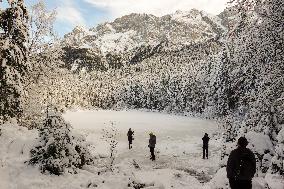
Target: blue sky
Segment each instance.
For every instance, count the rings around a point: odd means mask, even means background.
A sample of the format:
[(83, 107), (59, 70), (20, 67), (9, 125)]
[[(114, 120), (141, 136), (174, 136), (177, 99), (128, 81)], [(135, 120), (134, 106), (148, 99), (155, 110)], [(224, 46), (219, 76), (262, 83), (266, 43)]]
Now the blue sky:
[[(79, 25), (87, 27), (91, 27), (95, 26), (100, 23), (111, 19), (110, 14), (108, 10), (102, 8), (98, 8), (94, 6), (90, 6), (90, 4), (82, 0), (46, 0), (45, 2), (47, 6), (48, 9), (51, 10), (56, 9), (57, 11), (57, 18), (55, 24), (55, 29), (60, 36), (62, 36), (66, 33), (70, 32), (75, 26)], [(36, 0), (26, 0), (27, 4), (29, 5), (33, 4), (38, 1)]]
[[(205, 11), (212, 14), (217, 14), (221, 12), (225, 7), (227, 0), (44, 0), (49, 10), (56, 9), (58, 13), (57, 18), (55, 25), (55, 29), (60, 36), (62, 36), (66, 33), (70, 32), (75, 26), (79, 25), (87, 27), (93, 27), (100, 23), (106, 21), (110, 21), (118, 17), (135, 12), (136, 13), (148, 13), (160, 16), (173, 13), (177, 10), (181, 10), (185, 11), (194, 8)], [(25, 0), (26, 4), (29, 6), (36, 3), (39, 0)]]

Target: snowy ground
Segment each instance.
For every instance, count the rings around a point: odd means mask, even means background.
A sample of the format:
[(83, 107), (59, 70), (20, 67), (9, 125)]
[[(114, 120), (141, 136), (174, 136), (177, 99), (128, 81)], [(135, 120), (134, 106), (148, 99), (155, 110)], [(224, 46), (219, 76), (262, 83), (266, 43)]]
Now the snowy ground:
[[(35, 167), (30, 166), (24, 163), (29, 159), (29, 152), (35, 141), (37, 136), (37, 130), (30, 131), (24, 128), (13, 125), (4, 125), (0, 126), (2, 133), (0, 140), (0, 189), (74, 189), (89, 188), (112, 189), (142, 188), (151, 189), (164, 189), (168, 188), (183, 189), (218, 189), (226, 188), (227, 181), (224, 168), (219, 170), (220, 144), (219, 138), (210, 140), (210, 156), (208, 160), (202, 160), (201, 138), (206, 131), (210, 136), (218, 131), (217, 122), (187, 117), (164, 114), (159, 113), (135, 111), (101, 111), (87, 111), (67, 112), (64, 117), (71, 123), (76, 131), (82, 133), (86, 136), (88, 142), (94, 145), (92, 152), (96, 157), (102, 157), (97, 159), (95, 167), (86, 167), (75, 175), (67, 174), (60, 176), (41, 174), (39, 170)], [(109, 154), (107, 145), (102, 139), (102, 129), (109, 127), (110, 122), (114, 122), (119, 132), (117, 153), (117, 157), (115, 161), (114, 172), (106, 171), (106, 166), (109, 161)], [(147, 146), (149, 132), (154, 132), (157, 137), (157, 160), (153, 163), (149, 158), (149, 150)], [(133, 149), (129, 150), (128, 147), (126, 133), (130, 126), (135, 132), (135, 137)], [(264, 180), (257, 177), (254, 181), (254, 189), (261, 189), (265, 185)], [(269, 177), (270, 180), (277, 180), (277, 178)]]

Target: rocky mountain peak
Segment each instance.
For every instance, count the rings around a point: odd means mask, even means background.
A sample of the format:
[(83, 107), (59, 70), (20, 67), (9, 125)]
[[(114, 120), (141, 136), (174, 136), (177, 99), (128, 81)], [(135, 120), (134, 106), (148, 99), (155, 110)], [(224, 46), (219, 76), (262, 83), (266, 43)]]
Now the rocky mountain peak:
[[(181, 49), (184, 46), (196, 43), (204, 42), (212, 39), (217, 40), (223, 36), (227, 29), (222, 24), (222, 18), (194, 9), (188, 11), (180, 11), (160, 17), (149, 14), (142, 14), (134, 13), (120, 17), (111, 22), (107, 22), (100, 24), (96, 27), (87, 30), (81, 27), (77, 27), (70, 33), (65, 36), (63, 43), (69, 47), (88, 49), (83, 51), (89, 54), (92, 52), (96, 52), (96, 56), (105, 57), (110, 54), (117, 56), (126, 56), (129, 58), (122, 58), (130, 61), (131, 57), (136, 57), (134, 62), (138, 62), (144, 58), (160, 52), (165, 48), (175, 50)], [(142, 54), (147, 55), (148, 56), (139, 56)], [(167, 45), (162, 45), (165, 41)], [(75, 52), (80, 52), (83, 50), (79, 50)]]
[(177, 44), (187, 44), (193, 42), (202, 41), (220, 36), (224, 33), (226, 29), (221, 23), (221, 19), (216, 16), (210, 15), (202, 11), (195, 9), (187, 11), (177, 11), (173, 14), (170, 14), (160, 17), (149, 14), (142, 14), (134, 13), (120, 17), (111, 22), (106, 22), (101, 24), (96, 27), (90, 29), (92, 37), (88, 36), (89, 39), (93, 39), (93, 41), (88, 41), (92, 46), (96, 46), (104, 53), (113, 51), (120, 52), (133, 49), (143, 44), (156, 44), (167, 39), (170, 43)]

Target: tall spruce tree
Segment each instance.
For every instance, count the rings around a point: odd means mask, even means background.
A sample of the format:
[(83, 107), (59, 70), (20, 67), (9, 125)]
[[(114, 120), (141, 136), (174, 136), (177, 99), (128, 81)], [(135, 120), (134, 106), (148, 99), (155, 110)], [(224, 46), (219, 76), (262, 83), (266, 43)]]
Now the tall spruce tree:
[(19, 119), (22, 113), (22, 109), (21, 102), (22, 104), (23, 86), (23, 78), (27, 72), (29, 68), (27, 58), (27, 51), (28, 29), (28, 13), (26, 8), (24, 4), (24, 0), (8, 0), (9, 7), (3, 10), (0, 10), (0, 120), (5, 121), (11, 118), (15, 118)]

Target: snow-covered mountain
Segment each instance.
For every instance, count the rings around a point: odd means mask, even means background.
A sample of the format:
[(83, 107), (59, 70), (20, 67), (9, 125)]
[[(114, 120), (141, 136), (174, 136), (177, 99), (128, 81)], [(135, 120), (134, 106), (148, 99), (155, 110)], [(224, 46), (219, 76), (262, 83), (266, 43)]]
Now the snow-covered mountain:
[(142, 44), (155, 44), (166, 40), (174, 44), (187, 44), (193, 41), (202, 41), (207, 39), (221, 36), (226, 29), (221, 24), (221, 19), (217, 17), (194, 9), (187, 12), (178, 11), (175, 13), (170, 15), (166, 15), (162, 17), (157, 17), (153, 15), (143, 14), (131, 14), (117, 19), (113, 22), (109, 23), (105, 23), (91, 29), (96, 37), (94, 42), (102, 52), (130, 50)]
[[(111, 22), (106, 22), (95, 27), (88, 29), (81, 27), (76, 27), (72, 32), (65, 35), (63, 42), (64, 46), (73, 49), (71, 54), (75, 55), (82, 54), (82, 51), (87, 51), (95, 57), (101, 57), (101, 60), (96, 61), (100, 63), (106, 61), (106, 56), (111, 57), (115, 54), (120, 54), (121, 58), (126, 62), (131, 62), (131, 60), (135, 55), (135, 59), (143, 59), (137, 57), (137, 53), (145, 58), (145, 54), (150, 55), (157, 53), (161, 46), (165, 47), (166, 46), (170, 49), (179, 49), (184, 46), (194, 43), (203, 43), (210, 39), (218, 40), (223, 36), (227, 29), (222, 23), (225, 23), (221, 17), (208, 14), (202, 11), (193, 9), (189, 11), (177, 11), (173, 14), (166, 15), (161, 17), (157, 17), (149, 14), (137, 14), (135, 13), (118, 18)], [(68, 63), (68, 59), (71, 65), (79, 56), (65, 59)], [(92, 60), (92, 56), (82, 59), (88, 59)], [(78, 52), (73, 52), (76, 48)]]

